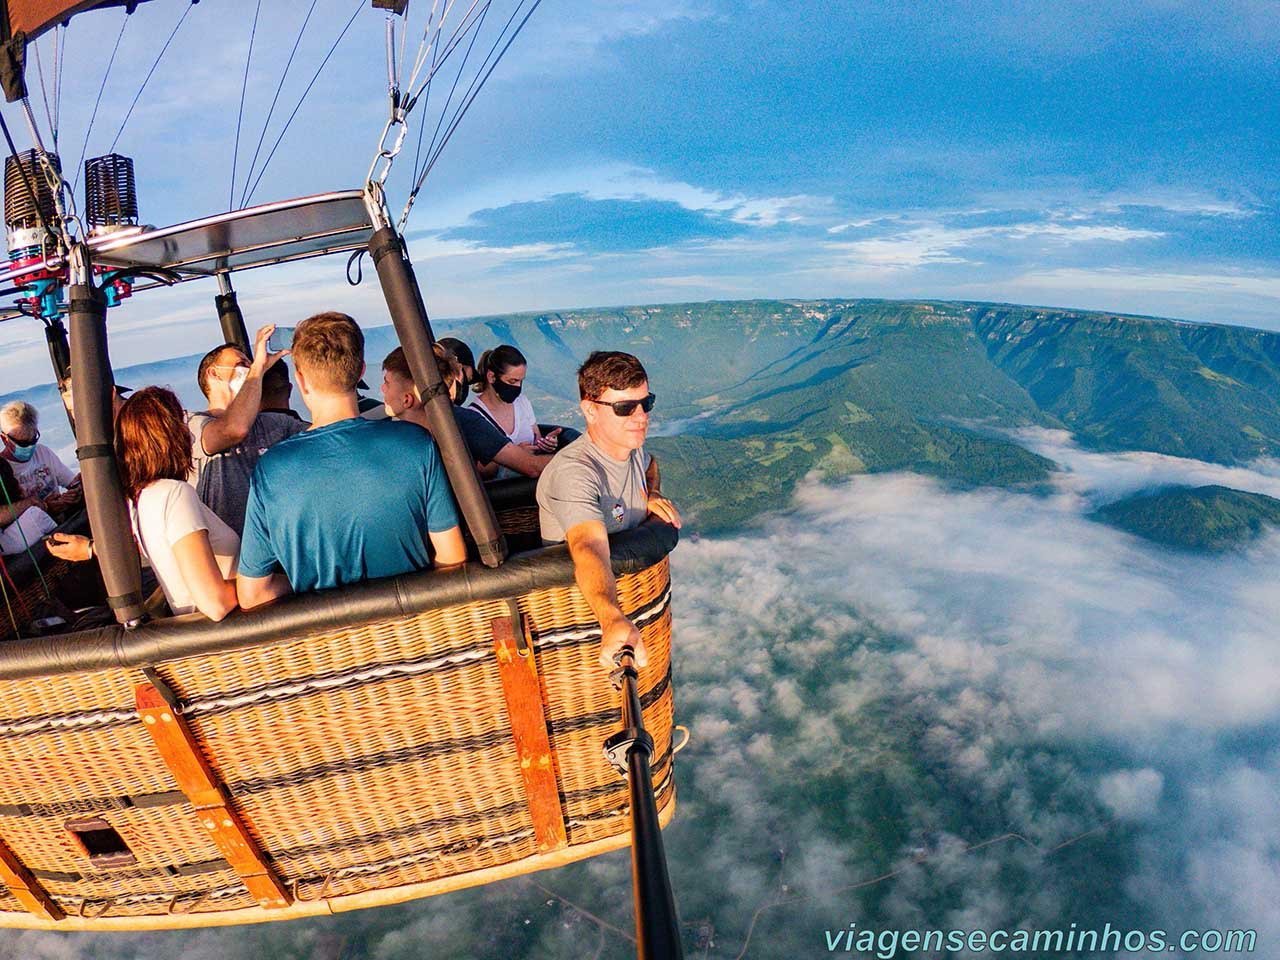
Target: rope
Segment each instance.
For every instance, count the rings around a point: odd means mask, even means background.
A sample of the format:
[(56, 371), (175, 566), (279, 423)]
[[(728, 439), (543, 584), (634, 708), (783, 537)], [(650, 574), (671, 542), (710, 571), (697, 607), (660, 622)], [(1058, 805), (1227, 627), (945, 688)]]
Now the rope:
[(261, 5), (261, 0), (257, 0), (246, 59), (236, 130), (228, 205), (228, 213), (234, 205), (234, 189), (236, 177), (238, 154), (245, 99), (247, 88), (247, 83)]
[(127, 25), (130, 17), (126, 14), (123, 19), (116, 41), (103, 76), (82, 146), (82, 150), (78, 161), (73, 179), (72, 195), (78, 185), (78, 178), (82, 168), (89, 140), (106, 85)]
[[(39, 205), (34, 188), (22, 163), (18, 162), (15, 166), (18, 170), (28, 194), (40, 225), (54, 242), (55, 248), (60, 238), (40, 212)], [(16, 146), (2, 113), (0, 113), (0, 127), (10, 151), (16, 161), (19, 157)]]
[(244, 207), (246, 203), (249, 182), (252, 178), (268, 128), (284, 84), (302, 38), (316, 5), (316, 0), (312, 0), (311, 5), (302, 23), (290, 54), (287, 60), (265, 120), (246, 178), (245, 186), (246, 190), (242, 192), (240, 206)]
[(193, 0), (188, 5), (176, 24), (142, 83), (130, 106), (120, 127), (107, 152), (112, 154), (145, 88), (184, 21), (197, 1)]
[[(2, 578), (0, 578), (0, 592), (2, 592), (5, 605), (10, 622), (12, 626), (15, 638), (20, 635), (20, 631), (18, 622), (9, 599), (9, 591)], [(7, 566), (5, 572), (7, 578)], [(4, 562), (0, 560), (0, 565)]]
[(485, 72), (485, 65), (503, 38), (507, 28), (519, 12), (525, 1), (521, 0), (504, 26), (489, 54), (481, 64), (480, 70), (484, 71), (483, 76), (477, 73), (478, 82), (474, 78), (468, 91), (450, 123), (445, 135), (422, 171), (410, 194), (406, 207), (410, 206), (467, 111), (511, 45), (543, 0), (534, 0), (527, 13), (512, 33), (501, 50)]
[(422, 67), (426, 59), (426, 54), (430, 47), (430, 38), (435, 15), (438, 5), (438, 0), (433, 0), (423, 32), (423, 36), (415, 55), (415, 62), (405, 89), (412, 91)]
[(57, 152), (58, 134), (58, 127), (51, 108), (46, 87), (39, 42), (33, 44), (39, 82), (46, 115), (50, 126), (52, 141), (55, 153)]
[[(434, 148), (445, 114), (452, 102), (454, 94), (478, 37), (485, 18), (491, 6), (491, 2), (486, 2), (477, 20), (469, 42), (444, 105), (441, 109), (427, 152), (429, 158)], [(420, 173), (419, 162), (421, 152), (422, 134), (425, 129), (425, 123), (420, 128), (413, 170), (415, 183)], [(439, 68), (433, 64), (432, 75)], [(427, 91), (429, 91), (429, 77)], [(399, 226), (403, 227), (403, 220)]]
[[(52, 601), (52, 597), (47, 583), (26, 537), (25, 531), (19, 526), (18, 531), (22, 539), (27, 556), (31, 559), (34, 568), (40, 581), (46, 599)], [(0, 484), (0, 490), (3, 494), (5, 502), (14, 514), (13, 523), (18, 523), (18, 518), (8, 488)], [(14, 588), (18, 590), (15, 583)]]
[(65, 53), (64, 49), (66, 28), (65, 24), (60, 24), (55, 30), (55, 54), (54, 111), (55, 119), (60, 127), (62, 79), (65, 62)]
[(270, 162), (281, 143), (287, 131), (324, 68), (364, 6), (364, 0), (358, 0), (352, 15), (320, 64), (281, 131), (253, 185), (242, 205), (250, 199), (260, 183)]

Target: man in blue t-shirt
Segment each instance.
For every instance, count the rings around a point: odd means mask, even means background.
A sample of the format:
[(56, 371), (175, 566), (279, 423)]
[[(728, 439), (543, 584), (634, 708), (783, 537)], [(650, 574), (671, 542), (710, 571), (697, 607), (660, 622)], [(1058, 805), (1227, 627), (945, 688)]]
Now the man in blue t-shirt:
[(362, 332), (348, 315), (325, 312), (304, 320), (297, 328), (292, 346), (298, 390), (312, 417), (312, 428), (276, 444), (263, 454), (252, 475), (240, 553), (237, 591), (240, 604), (246, 610), (288, 593), (335, 587), (371, 578), (391, 576), (431, 566), (456, 564), (465, 561), (465, 547), (458, 523), (458, 515), (434, 440), (413, 424), (360, 419), (355, 386), (364, 372)]

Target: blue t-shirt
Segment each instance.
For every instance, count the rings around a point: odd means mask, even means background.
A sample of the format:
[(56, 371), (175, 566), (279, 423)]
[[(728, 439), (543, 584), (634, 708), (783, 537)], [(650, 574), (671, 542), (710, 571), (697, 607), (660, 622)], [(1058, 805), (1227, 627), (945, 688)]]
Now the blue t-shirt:
[(283, 570), (295, 592), (335, 587), (367, 579), (398, 575), (430, 566), (428, 532), (442, 532), (458, 525), (458, 514), (435, 443), (421, 426), (394, 420), (371, 421), (356, 418), (299, 433), (273, 446), (262, 455), (252, 475), (239, 563), (240, 573), (259, 578)]

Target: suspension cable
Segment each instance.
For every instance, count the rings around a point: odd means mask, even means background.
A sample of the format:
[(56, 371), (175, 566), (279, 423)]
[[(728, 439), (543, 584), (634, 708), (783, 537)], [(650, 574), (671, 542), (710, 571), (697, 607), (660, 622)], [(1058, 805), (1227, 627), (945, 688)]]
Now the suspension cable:
[(80, 156), (73, 179), (72, 190), (73, 195), (78, 184), (78, 180), (96, 117), (108, 79), (122, 40), (125, 29), (130, 19), (127, 12), (122, 20), (121, 26), (100, 85), (83, 143)]
[(55, 122), (60, 126), (63, 67), (65, 63), (65, 44), (66, 24), (61, 24), (54, 30), (55, 42), (54, 95), (54, 112)]
[(252, 179), (269, 126), (288, 74), (310, 19), (316, 6), (317, 0), (313, 0), (302, 22), (290, 53), (283, 70), (261, 131), (246, 178), (240, 201), (240, 206), (245, 207), (249, 191), (249, 184)]
[(256, 32), (261, 6), (261, 0), (257, 0), (251, 31), (242, 84), (242, 89), (237, 120), (228, 204), (228, 213), (232, 210), (234, 203), (234, 190), (236, 178), (239, 145), (249, 71)]
[(436, 11), (438, 7), (439, 0), (432, 0), (432, 5), (424, 25), (423, 36), (416, 51), (414, 65), (405, 88), (412, 90), (417, 81), (418, 76), (425, 62), (429, 46)]
[[(412, 204), (425, 181), (468, 109), (529, 19), (543, 0), (534, 0), (529, 9), (486, 71), (485, 66), (489, 57), (481, 64), (482, 76), (478, 73), (450, 123), (445, 134), (417, 180), (406, 204), (406, 211), (401, 217), (407, 221), (407, 210)], [(507, 27), (518, 13), (525, 0), (521, 0), (490, 52), (490, 57), (505, 33)]]
[[(430, 158), (436, 144), (444, 118), (451, 104), (458, 85), (475, 44), (488, 11), (491, 7), (491, 0), (487, 0), (479, 16), (470, 40), (443, 106), (434, 129), (432, 137), (427, 150), (427, 157)], [(415, 156), (413, 177), (415, 183), (421, 172), (419, 165), (421, 142), (421, 129), (418, 144), (419, 149)]]
[[(442, 67), (453, 51), (472, 27), (476, 25), (480, 18), (473, 18), (477, 6), (481, 0), (473, 0), (458, 26), (450, 36), (442, 54), (435, 43), (440, 39), (441, 33), (439, 28), (443, 26), (443, 18), (438, 28), (430, 50), (432, 54), (432, 68), (428, 75), (418, 87), (417, 92), (410, 96), (410, 106), (428, 89), (435, 73)], [(486, 9), (492, 0), (484, 0)]]
[(147, 84), (151, 78), (177, 33), (179, 29), (198, 0), (192, 0), (184, 10), (143, 81), (129, 108), (121, 125), (107, 152), (114, 153), (117, 144)]
[(246, 205), (259, 185), (271, 160), (274, 156), (293, 120), (296, 116), (323, 70), (363, 8), (365, 0), (358, 0), (351, 16), (323, 59), (298, 101), (288, 119), (281, 130), (257, 177), (247, 195), (242, 202), (242, 206)]
[(34, 48), (37, 71), (43, 103), (47, 119), (49, 123), (54, 152), (58, 151), (58, 127), (50, 102), (46, 86), (39, 41), (35, 41), (30, 45)]
[(26, 169), (19, 159), (18, 151), (2, 112), (0, 112), (0, 128), (7, 143), (11, 154), (16, 162), (15, 167), (18, 171), (29, 196), (33, 210), (40, 225), (54, 242), (55, 249), (60, 238), (40, 212), (40, 207), (34, 187), (28, 176)]

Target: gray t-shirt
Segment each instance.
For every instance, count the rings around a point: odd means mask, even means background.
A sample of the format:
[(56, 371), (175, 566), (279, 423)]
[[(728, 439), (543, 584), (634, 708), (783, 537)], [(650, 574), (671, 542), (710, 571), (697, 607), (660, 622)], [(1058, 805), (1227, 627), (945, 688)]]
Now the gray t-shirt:
[(609, 534), (637, 527), (648, 514), (645, 473), (652, 458), (643, 449), (633, 450), (626, 461), (615, 460), (594, 444), (587, 433), (583, 435), (556, 453), (540, 477), (537, 488), (541, 535), (544, 542), (563, 542), (566, 531), (579, 523), (594, 520), (603, 522)]
[(254, 421), (246, 438), (242, 443), (216, 454), (207, 454), (201, 441), (203, 428), (215, 418), (207, 411), (189, 416), (188, 425), (191, 432), (194, 467), (193, 480), (199, 499), (238, 534), (242, 534), (251, 475), (262, 453), (276, 443), (306, 429), (305, 423), (287, 414), (262, 411)]

